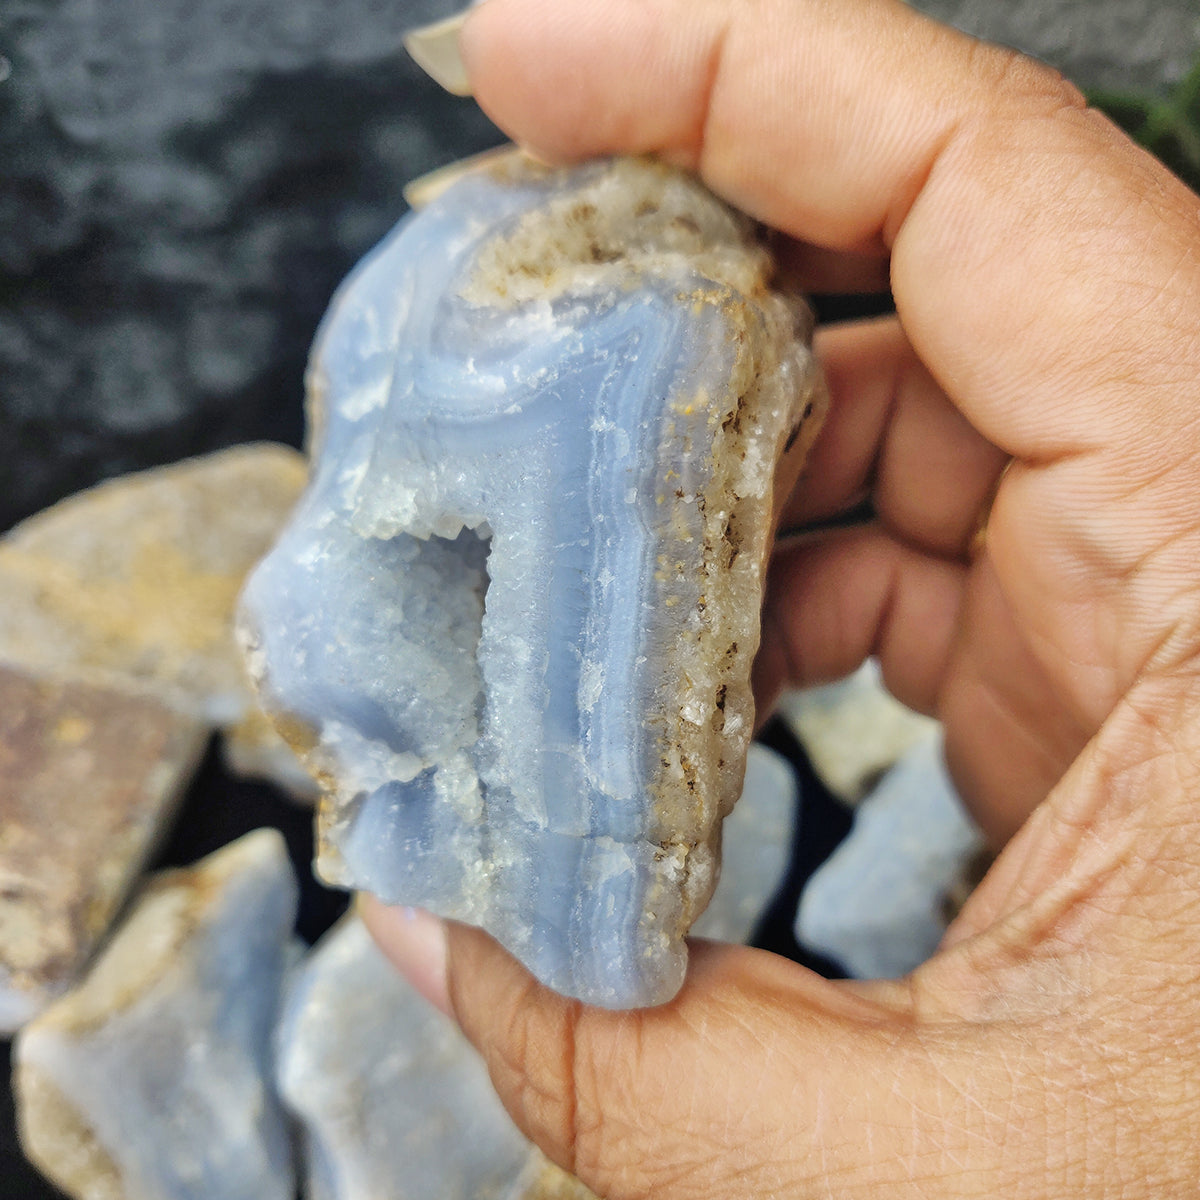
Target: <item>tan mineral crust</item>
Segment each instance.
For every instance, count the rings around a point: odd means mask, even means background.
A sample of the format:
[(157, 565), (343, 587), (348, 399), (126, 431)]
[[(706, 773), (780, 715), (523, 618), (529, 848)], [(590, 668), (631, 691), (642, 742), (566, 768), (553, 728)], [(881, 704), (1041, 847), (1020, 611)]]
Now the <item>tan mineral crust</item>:
[(67, 499), (17, 526), (0, 540), (0, 661), (46, 678), (79, 679), (123, 691), (152, 695), (176, 709), (231, 728), (230, 758), (235, 769), (277, 777), (286, 786), (311, 791), (311, 784), (256, 709), (232, 635), (233, 610), (244, 576), (268, 548), (305, 484), (308, 469), (303, 455), (280, 444), (252, 444), (111, 480)]
[(533, 1160), (527, 1173), (519, 1182), (511, 1200), (597, 1200), (596, 1195), (579, 1180), (535, 1151)]
[(165, 707), (151, 697), (130, 695), (79, 682), (40, 682), (20, 672), (0, 666), (0, 1029), (12, 1030), (73, 981), (113, 919), (168, 821), (204, 747), (208, 728), (199, 719)]

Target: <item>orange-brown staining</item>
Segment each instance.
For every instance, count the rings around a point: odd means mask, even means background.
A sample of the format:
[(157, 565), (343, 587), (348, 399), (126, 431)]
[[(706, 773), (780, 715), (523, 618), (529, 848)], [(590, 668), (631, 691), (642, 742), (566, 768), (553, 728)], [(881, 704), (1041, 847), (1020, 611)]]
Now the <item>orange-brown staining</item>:
[(34, 999), (64, 987), (81, 968), (114, 917), (181, 794), (206, 741), (206, 726), (151, 699), (75, 682), (38, 681), (18, 671), (0, 667), (0, 955), (6, 967), (5, 985)]

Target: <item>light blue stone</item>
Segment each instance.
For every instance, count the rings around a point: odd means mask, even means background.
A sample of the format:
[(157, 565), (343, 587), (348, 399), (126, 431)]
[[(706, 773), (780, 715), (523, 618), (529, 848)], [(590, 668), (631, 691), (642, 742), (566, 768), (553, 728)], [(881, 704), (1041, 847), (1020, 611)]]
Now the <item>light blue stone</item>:
[(534, 1150), (514, 1126), (492, 1088), (485, 1065), (454, 1024), (415, 993), (380, 952), (359, 919), (350, 915), (326, 935), (297, 971), (289, 987), (277, 1039), (279, 1091), (305, 1130), (306, 1200), (475, 1200), (481, 1196), (500, 1196), (521, 1176)]
[(310, 368), (315, 478), (292, 523), (243, 596), (245, 642), (268, 709), (283, 718), (325, 786), (318, 867), (325, 880), (484, 926), (551, 987), (594, 1003), (621, 1007), (663, 1002), (678, 989), (686, 966), (685, 933), (710, 896), (717, 867), (719, 824), (738, 794), (754, 715), (749, 685), (771, 512), (772, 475), (785, 440), (822, 401), (805, 339), (810, 321), (802, 303), (769, 290), (771, 263), (749, 224), (685, 175), (644, 161), (616, 161), (555, 173), (516, 160), (468, 176), (398, 228), (345, 283), (324, 321)]
[(117, 1196), (138, 1200), (294, 1200), (291, 1132), (274, 1090), (272, 1036), (278, 1016), (284, 973), (290, 961), (297, 888), (281, 835), (258, 830), (187, 870), (167, 873), (153, 880), (82, 983), (24, 1028), (15, 1047), (15, 1083), (23, 1148), (68, 1194), (81, 1198)]
[(795, 927), (798, 942), (839, 962), (857, 978), (895, 978), (907, 974), (934, 953), (946, 929), (944, 903), (969, 862), (983, 847), (983, 837), (967, 814), (945, 769), (940, 734), (933, 734), (908, 751), (856, 810), (853, 828), (847, 838), (809, 880), (802, 894)]

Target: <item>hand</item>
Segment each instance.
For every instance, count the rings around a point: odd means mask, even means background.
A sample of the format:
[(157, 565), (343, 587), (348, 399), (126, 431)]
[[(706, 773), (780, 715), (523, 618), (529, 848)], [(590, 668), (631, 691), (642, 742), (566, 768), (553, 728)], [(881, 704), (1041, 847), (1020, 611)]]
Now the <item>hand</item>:
[(1192, 1197), (1200, 1177), (1200, 586), (1200, 201), (1043, 67), (945, 29), (891, 0), (489, 0), (468, 19), (460, 45), (478, 99), (505, 130), (546, 157), (569, 160), (607, 152), (656, 153), (696, 169), (716, 192), (789, 236), (788, 263), (812, 289), (891, 283), (898, 317), (823, 331), (817, 344), (833, 389), (833, 412), (788, 510), (793, 519), (818, 519), (871, 494), (877, 525), (781, 549), (774, 559), (758, 673), (761, 694), (846, 673), (874, 652), (895, 695), (943, 719), (951, 767), (982, 825), (1005, 850), (932, 959), (903, 982), (831, 983), (763, 952), (696, 943), (686, 987), (670, 1006), (625, 1015), (589, 1010), (548, 993), (479, 931), (369, 909), (376, 937), (479, 1046), (513, 1118), (547, 1152), (609, 1200), (771, 1197)]

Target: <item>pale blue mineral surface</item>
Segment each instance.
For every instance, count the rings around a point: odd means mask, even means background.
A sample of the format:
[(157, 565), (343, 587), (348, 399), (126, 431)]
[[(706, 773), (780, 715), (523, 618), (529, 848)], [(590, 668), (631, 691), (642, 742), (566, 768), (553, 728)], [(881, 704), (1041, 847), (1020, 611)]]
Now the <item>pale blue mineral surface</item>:
[(921, 739), (887, 774), (856, 810), (853, 831), (805, 885), (794, 930), (800, 944), (834, 959), (858, 978), (900, 978), (934, 954), (947, 926), (946, 903), (965, 871), (984, 846), (982, 834), (962, 805), (945, 765), (940, 734), (934, 731)]
[(313, 481), (288, 530), (249, 582), (243, 601), (243, 639), (266, 706), (324, 786), (318, 866), (326, 880), (484, 926), (548, 985), (589, 1002), (624, 1008), (666, 1001), (680, 986), (687, 960), (683, 936), (710, 896), (719, 862), (720, 823), (739, 793), (753, 717), (748, 671), (758, 640), (763, 561), (772, 525), (772, 477), (786, 442), (804, 450), (824, 400), (807, 346), (808, 309), (771, 288), (772, 263), (750, 224), (684, 174), (643, 161), (620, 160), (553, 172), (514, 157), (468, 175), (394, 231), (360, 266), (336, 296), (316, 342), (309, 375)]
[(450, 1019), (433, 1009), (398, 974), (355, 915), (349, 915), (322, 940), (291, 981), (278, 1034), (279, 1091), (304, 1126), (307, 1200), (470, 1200), (504, 1196), (520, 1177), (535, 1152), (507, 1115), (489, 1082), (486, 1066)]
[(291, 961), (297, 888), (281, 835), (262, 829), (235, 842), (190, 869), (164, 873), (147, 885), (129, 916), (80, 985), (24, 1028), (16, 1044), (14, 1083), (22, 1145), (33, 1161), (69, 1194), (84, 1200), (294, 1200), (291, 1136), (273, 1085), (272, 1034), (278, 1015), (285, 969)]

